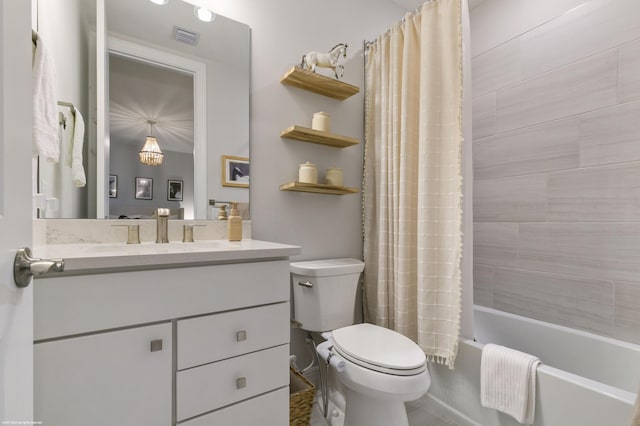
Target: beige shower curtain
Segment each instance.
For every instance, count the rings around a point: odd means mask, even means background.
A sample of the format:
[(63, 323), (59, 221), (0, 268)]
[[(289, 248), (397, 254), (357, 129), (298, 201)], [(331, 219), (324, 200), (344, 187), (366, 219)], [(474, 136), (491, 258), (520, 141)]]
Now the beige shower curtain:
[(370, 45), (366, 65), (366, 112), (364, 190), (364, 240), (366, 313), (367, 321), (393, 329), (416, 341), (430, 360), (453, 367), (457, 349), (460, 325), (462, 180), (461, 174), (462, 126), (462, 45), (460, 0), (435, 0), (426, 3), (416, 12), (408, 15)]

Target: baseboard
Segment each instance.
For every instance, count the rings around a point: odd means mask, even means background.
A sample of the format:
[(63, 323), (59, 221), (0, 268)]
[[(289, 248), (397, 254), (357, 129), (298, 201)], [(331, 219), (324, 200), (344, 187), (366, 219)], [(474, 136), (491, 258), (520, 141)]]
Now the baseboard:
[(438, 398), (428, 393), (424, 398), (428, 399), (426, 404), (429, 408), (429, 410), (435, 414), (441, 414), (445, 417), (455, 421), (460, 426), (483, 426), (483, 425), (473, 420), (456, 409), (450, 406)]

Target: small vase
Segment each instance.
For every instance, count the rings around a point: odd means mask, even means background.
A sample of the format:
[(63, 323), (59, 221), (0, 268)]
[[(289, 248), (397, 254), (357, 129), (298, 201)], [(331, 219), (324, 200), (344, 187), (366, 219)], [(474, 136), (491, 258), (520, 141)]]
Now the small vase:
[(329, 185), (341, 187), (344, 185), (343, 174), (343, 169), (335, 167), (330, 167), (332, 168), (327, 169), (325, 176), (325, 183)]
[(317, 169), (316, 165), (307, 161), (307, 162), (299, 166), (299, 176), (298, 181), (302, 183), (306, 183), (317, 184)]
[(322, 112), (317, 112), (313, 114), (312, 123), (312, 129), (315, 130), (329, 132), (330, 126), (330, 117), (328, 113)]

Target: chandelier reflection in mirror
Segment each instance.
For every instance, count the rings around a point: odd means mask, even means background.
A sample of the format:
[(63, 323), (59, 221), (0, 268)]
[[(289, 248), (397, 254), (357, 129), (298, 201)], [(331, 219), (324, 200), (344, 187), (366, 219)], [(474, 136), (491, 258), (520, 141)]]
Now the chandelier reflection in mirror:
[(141, 163), (152, 166), (158, 166), (162, 164), (164, 155), (161, 150), (158, 144), (157, 139), (153, 136), (153, 125), (157, 123), (151, 119), (146, 122), (150, 124), (150, 135), (147, 137), (144, 145), (139, 153), (139, 158)]

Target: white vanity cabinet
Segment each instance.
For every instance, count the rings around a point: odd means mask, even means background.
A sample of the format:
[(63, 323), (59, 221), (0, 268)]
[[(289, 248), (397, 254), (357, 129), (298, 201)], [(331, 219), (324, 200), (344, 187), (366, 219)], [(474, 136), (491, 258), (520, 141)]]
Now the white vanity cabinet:
[(290, 312), (288, 302), (268, 305), (177, 321), (177, 355), (176, 392), (177, 421), (180, 422), (202, 414), (288, 385), (289, 377), (281, 373), (288, 370), (289, 343), (289, 320)]
[(35, 386), (36, 400), (34, 418), (48, 425), (81, 426), (85, 425), (106, 426), (130, 424), (143, 425), (170, 425), (172, 400), (172, 327), (169, 323), (148, 326), (40, 343), (34, 346)]
[(183, 425), (187, 426), (268, 424), (275, 426), (288, 424), (289, 288), (289, 254), (298, 254), (299, 248), (290, 249), (273, 255), (261, 250), (262, 258), (235, 259), (230, 261), (173, 265), (169, 268), (126, 271), (117, 268), (97, 274), (82, 274), (37, 279), (34, 284), (35, 386), (35, 419), (51, 426), (96, 425)]

